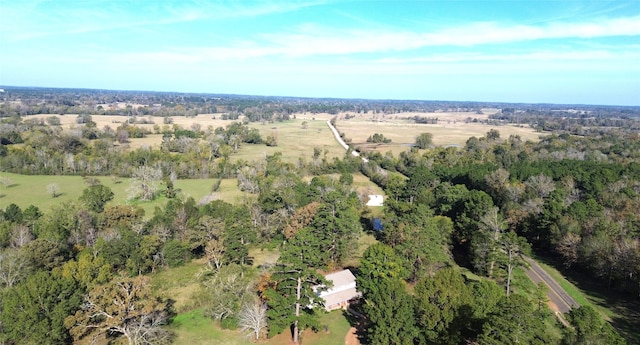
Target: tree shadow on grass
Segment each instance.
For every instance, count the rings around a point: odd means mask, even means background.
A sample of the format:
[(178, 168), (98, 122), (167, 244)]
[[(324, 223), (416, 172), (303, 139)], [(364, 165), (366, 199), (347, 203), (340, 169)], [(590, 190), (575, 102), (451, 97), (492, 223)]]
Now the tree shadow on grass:
[(347, 310), (343, 310), (343, 314), (351, 326), (356, 329), (356, 334), (361, 345), (366, 345), (371, 343), (368, 340), (366, 331), (367, 327), (366, 325), (367, 321), (365, 315), (361, 313), (360, 306), (358, 303), (352, 303)]

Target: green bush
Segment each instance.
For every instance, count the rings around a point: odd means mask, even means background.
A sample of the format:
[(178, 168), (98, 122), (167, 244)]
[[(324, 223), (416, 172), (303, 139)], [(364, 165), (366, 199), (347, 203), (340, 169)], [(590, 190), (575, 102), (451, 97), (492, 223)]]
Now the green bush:
[(236, 330), (238, 327), (238, 319), (234, 317), (228, 317), (221, 320), (220, 323), (221, 328), (226, 329), (232, 330)]
[(162, 250), (166, 264), (171, 267), (174, 267), (182, 265), (188, 260), (190, 259), (190, 253), (186, 245), (185, 245), (178, 240), (168, 240), (164, 245)]

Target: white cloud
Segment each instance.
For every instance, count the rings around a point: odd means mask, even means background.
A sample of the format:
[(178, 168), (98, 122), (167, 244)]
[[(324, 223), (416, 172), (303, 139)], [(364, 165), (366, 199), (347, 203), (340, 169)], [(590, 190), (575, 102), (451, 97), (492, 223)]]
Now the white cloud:
[(425, 47), (450, 46), (466, 47), (482, 45), (501, 44), (548, 39), (566, 39), (623, 36), (640, 36), (640, 16), (633, 17), (610, 19), (597, 22), (577, 23), (557, 23), (544, 26), (529, 26), (525, 25), (505, 26), (489, 22), (474, 23), (433, 32), (387, 31), (377, 31), (355, 30), (338, 31), (327, 28), (305, 28), (302, 32), (291, 34), (276, 34), (262, 35), (263, 43), (276, 48), (278, 54), (294, 57), (316, 55), (336, 55), (398, 51), (406, 51)]
[(4, 13), (0, 22), (0, 31), (11, 41), (22, 41), (36, 38), (94, 32), (100, 32), (141, 27), (159, 26), (203, 20), (212, 20), (255, 17), (294, 11), (302, 8), (316, 6), (326, 3), (328, 1), (263, 1), (251, 2), (249, 6), (243, 2), (213, 2), (207, 1), (177, 2), (178, 6), (153, 2), (149, 2), (149, 6), (145, 7), (146, 2), (138, 2), (131, 8), (118, 2), (110, 2), (102, 3), (90, 1), (69, 7), (56, 7), (44, 9), (37, 7), (43, 2), (39, 1), (0, 4), (0, 13)]

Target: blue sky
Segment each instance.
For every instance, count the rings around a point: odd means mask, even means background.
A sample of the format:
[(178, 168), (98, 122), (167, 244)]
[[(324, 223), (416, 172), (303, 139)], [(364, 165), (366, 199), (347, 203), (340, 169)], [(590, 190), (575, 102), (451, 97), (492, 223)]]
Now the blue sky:
[(0, 0), (0, 85), (39, 86), (318, 97), (402, 99), (640, 105), (640, 1), (518, 1), (303, 1), (247, 1), (77, 0), (31, 1)]

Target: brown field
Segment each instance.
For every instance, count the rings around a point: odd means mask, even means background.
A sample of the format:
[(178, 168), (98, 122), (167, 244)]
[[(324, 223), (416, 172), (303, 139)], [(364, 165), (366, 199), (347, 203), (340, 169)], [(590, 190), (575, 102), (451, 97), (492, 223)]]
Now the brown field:
[[(488, 131), (492, 129), (498, 130), (502, 138), (507, 138), (511, 135), (520, 135), (523, 140), (537, 141), (543, 133), (537, 132), (530, 127), (509, 125), (499, 126), (473, 122), (474, 119), (478, 121), (486, 120), (490, 114), (496, 113), (497, 109), (484, 109), (484, 114), (478, 114), (471, 112), (406, 113), (385, 115), (381, 114), (350, 114), (356, 116), (349, 119), (345, 118), (344, 114), (340, 115), (336, 123), (336, 128), (356, 145), (364, 149), (386, 152), (390, 151), (397, 155), (401, 151), (408, 150), (419, 134), (427, 132), (433, 134), (433, 144), (439, 146), (464, 146), (467, 140), (472, 136), (479, 137), (485, 136)], [(387, 144), (378, 144), (366, 143), (367, 138), (376, 133), (380, 133), (393, 142)], [(417, 124), (408, 118), (418, 116), (438, 119), (437, 124)]]
[[(341, 113), (337, 115), (337, 129), (355, 144), (362, 148), (384, 152), (390, 151), (397, 155), (401, 151), (408, 150), (420, 133), (428, 132), (433, 134), (433, 144), (441, 146), (463, 146), (470, 136), (483, 137), (490, 129), (497, 129), (503, 138), (507, 138), (511, 135), (519, 135), (525, 140), (537, 141), (542, 133), (536, 132), (531, 127), (507, 125), (502, 126), (488, 125), (473, 121), (487, 120), (489, 115), (495, 113), (498, 109), (483, 109), (483, 115), (471, 112), (402, 113), (394, 114), (372, 114)], [(345, 153), (333, 137), (325, 122), (335, 115), (322, 114), (298, 113), (290, 121), (270, 123), (250, 123), (249, 127), (258, 129), (263, 137), (272, 136), (277, 137), (278, 147), (269, 147), (262, 145), (243, 145), (233, 157), (237, 160), (251, 161), (280, 151), (285, 161), (295, 163), (300, 158), (310, 161), (315, 147), (327, 152), (327, 158), (342, 157)], [(138, 120), (146, 120), (149, 124), (135, 124), (154, 133), (154, 124), (160, 127), (177, 125), (187, 129), (197, 124), (203, 130), (228, 126), (232, 121), (219, 119), (222, 114), (201, 114), (194, 117), (172, 117), (174, 125), (163, 125), (164, 118), (151, 116), (137, 117)], [(92, 118), (102, 130), (106, 125), (115, 129), (129, 118), (125, 116), (93, 115)], [(144, 146), (155, 147), (160, 145), (162, 138), (161, 134), (151, 134), (144, 138), (138, 139), (130, 139), (129, 147), (133, 149)], [(77, 127), (76, 114), (57, 115), (63, 128), (68, 129)], [(389, 144), (366, 144), (366, 139), (374, 133), (380, 133), (393, 141)], [(437, 124), (417, 124), (408, 118), (418, 116), (438, 119)], [(46, 118), (54, 115), (33, 115), (25, 118)], [(306, 121), (308, 128), (302, 129), (302, 123)], [(346, 114), (353, 117), (346, 120)]]

